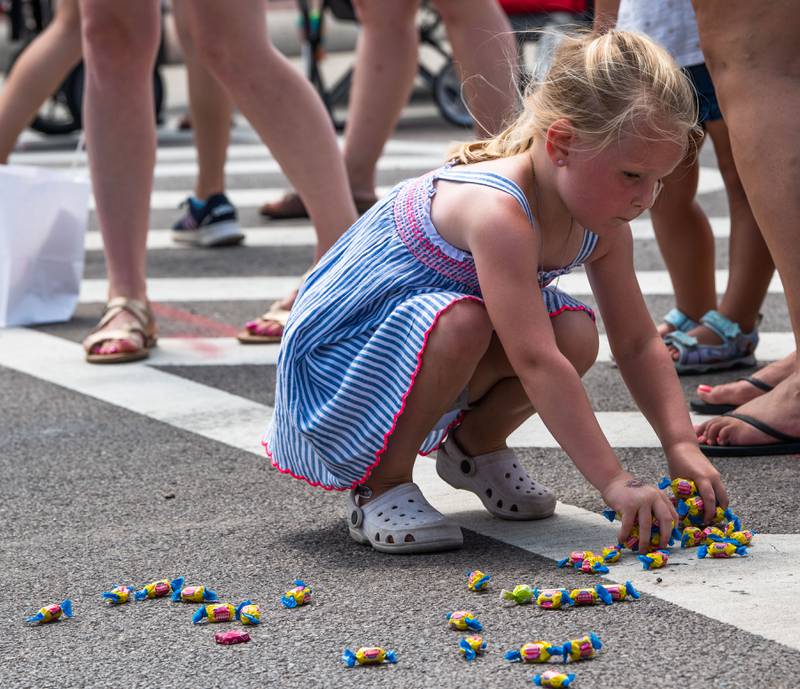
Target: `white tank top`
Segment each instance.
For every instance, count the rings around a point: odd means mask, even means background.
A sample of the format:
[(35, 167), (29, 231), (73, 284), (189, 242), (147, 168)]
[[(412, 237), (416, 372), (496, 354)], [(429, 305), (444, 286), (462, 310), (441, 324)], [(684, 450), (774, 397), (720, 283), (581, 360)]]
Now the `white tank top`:
[(667, 49), (681, 68), (704, 63), (704, 59), (700, 46), (695, 14), (690, 0), (621, 0), (616, 28), (624, 30), (635, 31), (646, 35)]

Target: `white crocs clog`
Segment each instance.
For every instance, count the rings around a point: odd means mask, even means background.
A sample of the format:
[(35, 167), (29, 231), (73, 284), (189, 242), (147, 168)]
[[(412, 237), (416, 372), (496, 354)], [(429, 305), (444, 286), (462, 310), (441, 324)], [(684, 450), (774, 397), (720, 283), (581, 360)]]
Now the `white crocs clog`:
[(512, 449), (504, 449), (473, 457), (464, 454), (450, 436), (437, 451), (436, 469), (439, 476), (453, 487), (470, 491), (476, 494), (490, 513), (502, 519), (515, 520), (531, 520), (549, 517), (555, 512), (556, 499), (549, 489), (531, 479)]
[(463, 536), (460, 528), (450, 522), (427, 502), (417, 485), (413, 483), (405, 483), (391, 489), (361, 506), (355, 489), (350, 492), (349, 499), (348, 527), (351, 537), (359, 543), (371, 545), (374, 549), (389, 553), (414, 553), (449, 550), (461, 547), (463, 543)]

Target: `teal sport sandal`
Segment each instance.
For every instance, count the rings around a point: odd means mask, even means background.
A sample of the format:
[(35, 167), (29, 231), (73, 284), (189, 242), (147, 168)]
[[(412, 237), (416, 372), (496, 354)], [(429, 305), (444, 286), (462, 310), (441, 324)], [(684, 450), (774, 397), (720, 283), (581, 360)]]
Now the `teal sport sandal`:
[(676, 307), (670, 310), (663, 318), (663, 321), (674, 328), (674, 332), (688, 332), (693, 329), (697, 328), (700, 324), (692, 319), (679, 309)]
[(679, 374), (727, 370), (736, 367), (747, 367), (756, 365), (755, 350), (759, 340), (757, 326), (749, 333), (743, 333), (738, 325), (715, 310), (710, 310), (701, 318), (700, 325), (704, 325), (718, 335), (722, 342), (718, 344), (703, 344), (695, 337), (681, 330), (677, 330), (663, 337), (666, 345), (675, 347), (680, 355), (674, 365)]

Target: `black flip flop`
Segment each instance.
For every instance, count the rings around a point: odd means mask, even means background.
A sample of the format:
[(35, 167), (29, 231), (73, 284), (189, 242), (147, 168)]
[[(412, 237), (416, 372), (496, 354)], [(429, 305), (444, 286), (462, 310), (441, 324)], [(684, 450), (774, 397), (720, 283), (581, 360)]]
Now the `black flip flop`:
[[(716, 404), (706, 403), (701, 401), (691, 400), (690, 407), (693, 412), (703, 415), (716, 415), (725, 414), (735, 409), (741, 405), (723, 404)], [(775, 387), (751, 376), (742, 377), (735, 379), (738, 381), (745, 381), (766, 392), (771, 391)]]
[(774, 443), (750, 445), (699, 445), (700, 449), (705, 455), (714, 457), (725, 456), (731, 456), (744, 457), (774, 455), (800, 454), (800, 438), (787, 435), (773, 428), (767, 424), (751, 416), (730, 412), (723, 415), (738, 419), (773, 437), (780, 442)]

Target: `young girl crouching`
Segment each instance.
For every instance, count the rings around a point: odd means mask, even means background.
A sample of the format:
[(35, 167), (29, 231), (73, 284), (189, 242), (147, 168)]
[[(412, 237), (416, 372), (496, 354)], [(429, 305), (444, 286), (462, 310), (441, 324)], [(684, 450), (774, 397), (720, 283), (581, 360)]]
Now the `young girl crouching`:
[[(286, 328), (279, 357), (275, 412), (264, 442), (274, 467), (317, 486), (349, 492), (348, 530), (354, 539), (386, 552), (434, 551), (461, 546), (462, 533), (427, 502), (411, 478), (416, 455), (437, 451), (436, 470), (449, 485), (474, 492), (493, 515), (506, 519), (539, 519), (553, 514), (556, 497), (528, 476), (506, 438), (536, 412), (555, 438), (608, 505), (622, 514), (621, 540), (638, 521), (642, 552), (649, 550), (651, 521), (678, 521), (672, 505), (655, 486), (646, 485), (624, 470), (598, 424), (580, 379), (595, 361), (599, 341), (591, 309), (552, 284), (562, 275), (584, 265), (605, 324), (611, 348), (628, 389), (661, 440), (671, 475), (694, 479), (710, 511), (727, 501), (717, 470), (700, 453), (673, 365), (646, 307), (634, 273), (630, 222), (653, 204), (662, 181), (686, 155), (698, 116), (691, 86), (666, 52), (644, 36), (614, 31), (602, 36), (564, 39), (544, 80), (529, 91), (518, 119), (497, 137), (461, 146), (448, 164), (418, 178), (402, 182), (348, 230), (319, 263), (302, 288)], [(660, 529), (664, 546), (671, 530)]]

